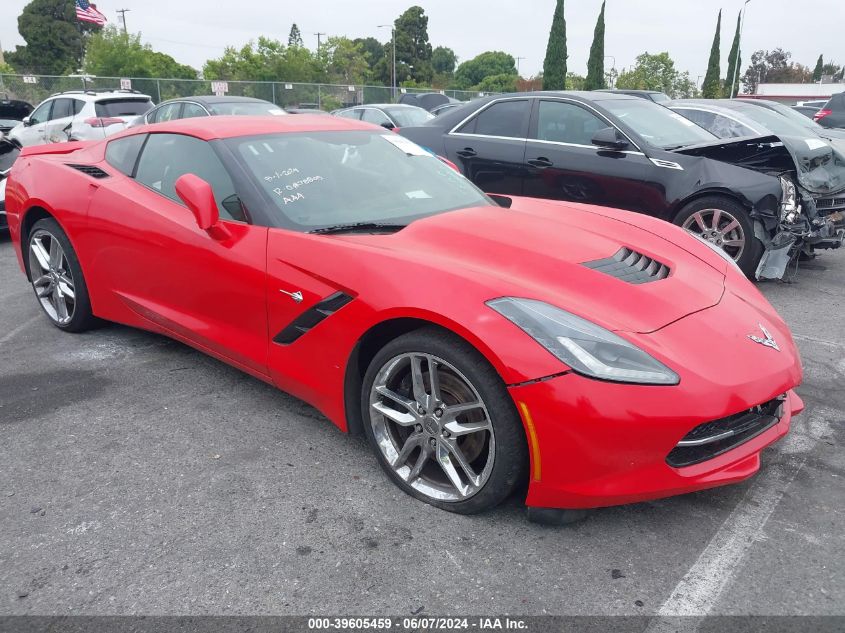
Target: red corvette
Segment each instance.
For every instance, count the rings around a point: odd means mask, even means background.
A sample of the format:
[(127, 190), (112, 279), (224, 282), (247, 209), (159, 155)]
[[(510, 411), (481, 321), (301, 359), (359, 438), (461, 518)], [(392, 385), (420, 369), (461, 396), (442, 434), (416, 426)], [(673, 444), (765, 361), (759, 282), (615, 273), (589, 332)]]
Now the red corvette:
[(11, 171), (7, 189), (8, 222), (21, 265), (44, 312), (58, 328), (77, 333), (101, 318), (165, 334), (233, 365), (314, 405), (344, 431), (366, 434), (386, 474), (405, 492), (443, 509), (468, 514), (495, 506), (527, 478), (529, 515), (538, 520), (561, 521), (577, 517), (583, 509), (653, 499), (740, 481), (759, 470), (761, 450), (785, 435), (802, 402), (793, 390), (802, 378), (801, 362), (785, 322), (725, 255), (699, 239), (657, 219), (604, 208), (520, 198), (491, 200), (455, 171), (408, 140), (379, 128), (347, 119), (301, 116), (283, 118), (208, 117), (135, 128), (100, 142), (26, 148)]

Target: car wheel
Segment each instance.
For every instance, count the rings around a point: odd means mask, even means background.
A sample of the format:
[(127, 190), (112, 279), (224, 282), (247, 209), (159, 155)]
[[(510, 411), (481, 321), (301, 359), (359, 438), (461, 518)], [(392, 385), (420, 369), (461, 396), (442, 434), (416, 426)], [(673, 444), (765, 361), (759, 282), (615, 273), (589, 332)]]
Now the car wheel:
[(66, 235), (57, 222), (51, 218), (45, 218), (35, 223), (30, 232), (27, 251), (29, 268), (33, 288), (42, 308), (55, 326), (68, 332), (80, 332), (90, 328), (95, 322), (91, 309), (88, 292), (77, 256)]
[(528, 454), (521, 420), (502, 380), (489, 363), (470, 345), (458, 337), (440, 330), (425, 328), (401, 336), (387, 344), (373, 359), (365, 376), (362, 393), (362, 408), (365, 431), (382, 467), (393, 481), (407, 493), (434, 506), (457, 513), (472, 514), (492, 508), (508, 497), (527, 472)]
[(684, 207), (676, 217), (674, 223), (718, 246), (731, 256), (746, 276), (753, 277), (762, 255), (763, 245), (754, 235), (753, 223), (744, 207), (732, 199), (719, 196), (708, 196), (694, 201)]

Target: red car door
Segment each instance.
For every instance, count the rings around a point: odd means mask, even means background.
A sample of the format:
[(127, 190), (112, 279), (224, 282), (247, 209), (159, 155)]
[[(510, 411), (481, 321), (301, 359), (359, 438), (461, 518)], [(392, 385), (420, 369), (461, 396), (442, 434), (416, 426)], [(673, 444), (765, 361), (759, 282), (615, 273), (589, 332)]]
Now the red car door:
[[(102, 316), (134, 324), (153, 326), (235, 364), (255, 375), (267, 376), (268, 331), (266, 301), (266, 267), (267, 227), (249, 225), (226, 168), (206, 141), (178, 134), (152, 134), (144, 145), (132, 177), (119, 175), (103, 180), (92, 198), (84, 250), (95, 255), (89, 263), (93, 287), (105, 293), (105, 310), (117, 313)], [(191, 211), (182, 204), (175, 192), (175, 179), (186, 173), (193, 173), (212, 184), (222, 220), (231, 236), (218, 240), (199, 228)], [(106, 157), (112, 166), (132, 175), (141, 135), (110, 142)]]

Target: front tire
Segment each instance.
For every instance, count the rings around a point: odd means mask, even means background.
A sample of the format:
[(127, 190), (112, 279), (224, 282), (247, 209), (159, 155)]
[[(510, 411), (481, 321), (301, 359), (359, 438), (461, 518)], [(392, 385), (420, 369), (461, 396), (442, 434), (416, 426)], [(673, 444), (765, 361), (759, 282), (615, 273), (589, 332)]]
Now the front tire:
[(361, 403), (365, 432), (381, 466), (396, 485), (411, 496), (442, 509), (462, 514), (473, 514), (493, 508), (509, 496), (527, 473), (528, 453), (521, 420), (502, 380), (490, 364), (470, 345), (453, 334), (432, 328), (424, 328), (401, 336), (387, 344), (372, 360), (364, 378)]
[(755, 237), (753, 223), (746, 209), (736, 201), (722, 196), (705, 196), (694, 201), (683, 207), (674, 220), (675, 224), (705, 239), (719, 247), (732, 257), (739, 267), (747, 277), (753, 278), (763, 252), (763, 244)]
[(35, 223), (30, 232), (27, 243), (27, 251), (29, 270), (33, 289), (42, 308), (52, 323), (61, 330), (72, 332), (81, 332), (91, 328), (96, 323), (92, 313), (88, 291), (77, 256), (65, 232), (53, 218), (44, 218)]

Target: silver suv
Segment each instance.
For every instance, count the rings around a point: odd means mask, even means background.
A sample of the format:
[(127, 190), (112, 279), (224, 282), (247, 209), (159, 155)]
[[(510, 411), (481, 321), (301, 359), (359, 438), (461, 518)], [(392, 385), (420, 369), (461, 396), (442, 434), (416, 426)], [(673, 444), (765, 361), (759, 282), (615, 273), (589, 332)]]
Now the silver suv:
[(134, 91), (71, 91), (53, 95), (41, 103), (23, 122), (12, 129), (7, 135), (23, 146), (28, 146), (58, 142), (73, 141), (99, 140), (122, 130), (139, 116), (151, 109), (154, 105), (150, 97)]

